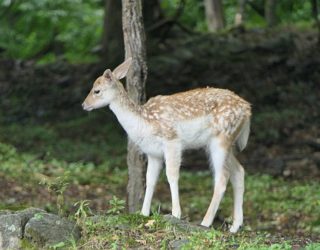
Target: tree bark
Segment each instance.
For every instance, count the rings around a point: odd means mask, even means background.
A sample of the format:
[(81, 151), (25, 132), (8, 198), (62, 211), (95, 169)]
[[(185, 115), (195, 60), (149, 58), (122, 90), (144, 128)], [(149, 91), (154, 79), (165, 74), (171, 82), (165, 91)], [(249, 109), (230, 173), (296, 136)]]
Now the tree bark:
[(247, 0), (238, 0), (238, 4), (237, 11), (235, 17), (235, 24), (236, 26), (240, 26), (243, 25), (245, 17), (245, 8)]
[(276, 0), (266, 0), (265, 3), (265, 17), (268, 27), (272, 27), (276, 25), (277, 21), (276, 10)]
[(105, 0), (104, 25), (103, 33), (102, 38), (102, 45), (103, 63), (111, 68), (115, 67), (124, 57), (124, 52), (123, 37), (121, 25), (122, 21), (121, 16), (121, 0)]
[[(127, 75), (126, 85), (129, 96), (135, 102), (139, 104), (144, 103), (146, 98), (145, 91), (145, 85), (147, 77), (145, 35), (142, 13), (142, 5), (141, 0), (122, 0), (122, 17), (125, 52), (125, 58), (133, 57), (132, 65)], [(141, 153), (133, 142), (129, 140), (128, 144), (127, 165), (128, 163), (129, 178), (127, 188), (127, 201), (129, 212), (132, 213), (140, 209), (142, 203), (145, 184), (145, 178), (146, 160), (143, 154)]]
[(215, 32), (216, 31), (223, 29), (225, 24), (224, 17), (223, 8), (221, 0), (204, 0), (207, 23), (209, 31)]

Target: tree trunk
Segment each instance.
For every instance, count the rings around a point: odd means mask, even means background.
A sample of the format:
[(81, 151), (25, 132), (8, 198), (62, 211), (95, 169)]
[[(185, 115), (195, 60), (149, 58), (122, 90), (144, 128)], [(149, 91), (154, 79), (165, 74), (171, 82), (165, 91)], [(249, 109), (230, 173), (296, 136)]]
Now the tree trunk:
[(102, 38), (102, 43), (103, 63), (111, 68), (116, 66), (124, 57), (124, 52), (123, 37), (121, 25), (121, 0), (105, 0), (104, 28)]
[[(132, 65), (127, 75), (126, 87), (130, 98), (135, 102), (140, 104), (145, 102), (145, 86), (147, 75), (146, 55), (145, 36), (142, 13), (142, 5), (141, 0), (122, 0), (122, 17), (125, 52), (125, 58), (132, 57), (133, 59)], [(128, 145), (128, 150), (127, 161), (129, 173), (129, 177), (127, 189), (128, 196), (127, 197), (129, 212), (135, 212), (140, 209), (142, 202), (144, 192), (146, 161), (145, 157), (140, 152), (130, 139)]]
[(223, 8), (222, 5), (221, 0), (204, 0), (207, 23), (209, 31), (215, 32), (224, 28), (224, 23), (225, 25), (224, 18)]
[(319, 9), (317, 0), (311, 0), (312, 13), (311, 13), (314, 19), (318, 32), (318, 44), (320, 47), (320, 26), (319, 13)]
[(277, 20), (276, 15), (276, 0), (266, 0), (265, 3), (265, 17), (268, 27), (272, 27), (276, 25)]
[(238, 0), (238, 4), (237, 11), (235, 17), (235, 24), (236, 26), (240, 26), (243, 25), (244, 21), (245, 9), (245, 7), (247, 0)]

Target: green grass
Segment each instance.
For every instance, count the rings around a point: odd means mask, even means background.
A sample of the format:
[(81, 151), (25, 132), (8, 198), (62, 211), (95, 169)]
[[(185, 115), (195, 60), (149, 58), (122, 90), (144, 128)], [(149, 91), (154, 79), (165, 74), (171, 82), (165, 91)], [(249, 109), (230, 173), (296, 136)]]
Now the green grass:
[[(240, 232), (236, 234), (231, 234), (225, 231), (214, 229), (205, 230), (185, 222), (181, 225), (172, 222), (157, 213), (153, 215), (147, 218), (137, 214), (129, 215), (123, 214), (112, 216), (97, 216), (83, 220), (83, 237), (77, 245), (86, 249), (126, 249), (138, 247), (145, 247), (148, 249), (170, 249), (174, 246), (180, 245), (181, 249), (275, 249), (292, 249), (292, 245), (296, 245), (297, 241), (277, 236), (264, 232), (255, 232), (244, 229)], [(320, 243), (310, 243), (306, 245), (306, 249), (317, 249)]]
[(94, 114), (70, 120), (65, 120), (58, 122), (40, 124), (34, 123), (6, 125), (0, 126), (0, 141), (6, 142), (10, 144), (14, 145), (22, 151), (38, 155), (46, 155), (50, 158), (56, 158), (68, 161), (82, 161), (100, 163), (109, 157), (114, 161), (118, 161), (117, 164), (124, 164), (125, 154), (125, 137), (124, 133), (115, 122), (109, 122), (108, 113), (101, 112), (96, 115)]
[[(125, 164), (125, 138), (120, 129), (111, 124), (102, 124), (100, 117), (90, 116), (79, 119), (41, 125), (28, 124), (24, 125), (5, 125), (1, 126), (0, 161), (0, 183), (2, 190), (0, 204), (0, 209), (20, 209), (29, 206), (38, 206), (54, 212), (64, 210), (65, 216), (76, 219), (83, 231), (83, 238), (76, 246), (81, 249), (125, 249), (139, 247), (145, 247), (153, 249), (167, 249), (181, 240), (184, 249), (291, 249), (293, 245), (304, 246), (308, 249), (319, 249), (320, 221), (320, 193), (318, 180), (293, 180), (273, 177), (268, 175), (246, 175), (246, 189), (244, 205), (245, 221), (242, 231), (235, 235), (228, 233), (227, 228), (231, 221), (232, 207), (232, 191), (229, 185), (212, 229), (203, 231), (195, 228), (187, 229), (168, 222), (162, 215), (169, 213), (171, 208), (169, 187), (163, 173), (160, 179), (153, 202), (151, 217), (143, 217), (137, 214), (131, 215), (124, 213), (121, 200), (125, 199), (127, 172)], [(212, 179), (210, 171), (186, 171), (182, 169), (180, 183), (182, 214), (184, 219), (195, 224), (200, 222), (209, 204), (212, 194)]]

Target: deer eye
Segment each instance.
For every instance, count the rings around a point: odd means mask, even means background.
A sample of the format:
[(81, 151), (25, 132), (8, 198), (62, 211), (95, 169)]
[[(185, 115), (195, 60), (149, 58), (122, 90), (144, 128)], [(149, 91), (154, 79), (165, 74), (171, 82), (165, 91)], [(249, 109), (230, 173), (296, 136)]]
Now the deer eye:
[(100, 92), (100, 90), (94, 90), (94, 94), (99, 94)]

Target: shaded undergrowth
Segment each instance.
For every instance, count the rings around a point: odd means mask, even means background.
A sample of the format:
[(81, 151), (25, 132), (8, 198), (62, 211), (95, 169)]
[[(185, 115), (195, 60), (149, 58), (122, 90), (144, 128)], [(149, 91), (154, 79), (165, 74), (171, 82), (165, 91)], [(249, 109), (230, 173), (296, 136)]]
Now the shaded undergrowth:
[[(246, 175), (246, 190), (244, 207), (245, 215), (245, 223), (241, 233), (234, 235), (229, 234), (227, 230), (228, 226), (231, 222), (232, 204), (232, 195), (230, 187), (227, 191), (212, 229), (207, 231), (199, 230), (184, 230), (164, 219), (161, 215), (169, 213), (171, 208), (169, 189), (163, 174), (161, 177), (155, 195), (153, 205), (153, 215), (149, 217), (125, 214), (121, 200), (125, 198), (125, 188), (127, 180), (127, 171), (122, 159), (115, 156), (100, 163), (79, 162), (70, 162), (54, 157), (50, 154), (40, 158), (34, 153), (25, 153), (6, 143), (0, 143), (1, 188), (7, 192), (1, 192), (1, 209), (19, 209), (29, 206), (38, 206), (77, 220), (83, 231), (83, 237), (76, 247), (82, 249), (110, 249), (144, 247), (155, 249), (164, 249), (171, 248), (177, 244), (181, 244), (183, 249), (227, 249), (231, 248), (246, 249), (290, 249), (294, 246), (307, 246), (307, 249), (317, 249), (319, 240), (320, 226), (319, 216), (320, 212), (318, 180), (293, 180), (282, 178), (275, 178), (268, 175)], [(207, 208), (212, 194), (212, 179), (210, 171), (202, 171), (192, 172), (182, 170), (180, 183), (182, 211), (184, 220), (195, 224), (199, 223)], [(30, 130), (26, 127), (25, 132)]]

